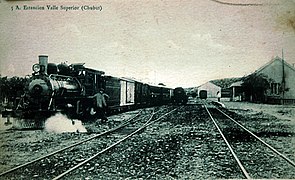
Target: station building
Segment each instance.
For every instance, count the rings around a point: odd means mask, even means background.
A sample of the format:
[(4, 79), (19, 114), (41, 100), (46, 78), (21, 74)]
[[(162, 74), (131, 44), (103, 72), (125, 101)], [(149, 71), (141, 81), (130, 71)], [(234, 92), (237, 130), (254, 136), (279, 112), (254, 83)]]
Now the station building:
[[(268, 89), (264, 93), (265, 99), (265, 103), (274, 104), (295, 104), (295, 69), (293, 65), (291, 65), (281, 58), (279, 57), (275, 57), (269, 62), (254, 72), (256, 74), (261, 74), (265, 76), (270, 79), (270, 85)], [(230, 85), (232, 97), (232, 101), (239, 100), (243, 100), (243, 95), (242, 82), (237, 82)]]
[(295, 67), (289, 64), (281, 58), (277, 57), (273, 59), (268, 63), (257, 70), (256, 73), (260, 73), (265, 75), (271, 79), (272, 79), (272, 82), (270, 82), (270, 86), (265, 95), (266, 95), (267, 100), (266, 98), (267, 103), (284, 104), (295, 104)]

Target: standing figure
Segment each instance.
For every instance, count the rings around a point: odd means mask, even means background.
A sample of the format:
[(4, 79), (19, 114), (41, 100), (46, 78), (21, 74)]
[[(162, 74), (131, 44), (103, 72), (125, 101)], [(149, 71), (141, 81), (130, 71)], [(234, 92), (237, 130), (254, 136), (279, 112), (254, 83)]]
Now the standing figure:
[(220, 91), (217, 91), (217, 96), (218, 102), (220, 102), (221, 96), (221, 95)]
[(98, 118), (100, 118), (102, 122), (106, 122), (108, 120), (106, 114), (107, 105), (106, 102), (106, 98), (110, 97), (105, 93), (103, 89), (101, 89), (93, 96), (95, 105), (95, 110)]

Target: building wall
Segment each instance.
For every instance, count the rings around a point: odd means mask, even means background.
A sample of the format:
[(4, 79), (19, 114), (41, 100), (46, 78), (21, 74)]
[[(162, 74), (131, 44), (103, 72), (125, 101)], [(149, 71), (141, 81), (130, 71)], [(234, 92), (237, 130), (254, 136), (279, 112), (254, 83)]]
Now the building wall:
[[(283, 98), (282, 88), (283, 70), (283, 61), (277, 58), (270, 64), (259, 71), (257, 72), (267, 75), (269, 79), (270, 78), (274, 80), (274, 81), (271, 85), (270, 89), (267, 91), (267, 95), (270, 96), (281, 98)], [(284, 99), (295, 99), (295, 69), (289, 65), (288, 66), (285, 62), (284, 66), (285, 82), (285, 86)]]

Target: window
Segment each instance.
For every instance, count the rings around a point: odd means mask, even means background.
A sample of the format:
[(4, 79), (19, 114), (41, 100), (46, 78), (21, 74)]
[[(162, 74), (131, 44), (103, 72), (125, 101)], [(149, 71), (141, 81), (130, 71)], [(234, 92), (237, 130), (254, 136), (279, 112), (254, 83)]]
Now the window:
[(271, 88), (270, 86), (271, 92), (271, 94), (279, 94), (279, 90), (280, 84), (278, 83), (271, 83)]

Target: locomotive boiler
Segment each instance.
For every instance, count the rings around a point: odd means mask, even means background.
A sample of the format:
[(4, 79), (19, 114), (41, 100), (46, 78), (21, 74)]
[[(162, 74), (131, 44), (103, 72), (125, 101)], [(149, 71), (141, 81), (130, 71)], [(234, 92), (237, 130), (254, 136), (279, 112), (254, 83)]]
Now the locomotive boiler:
[[(65, 101), (71, 97), (76, 96), (81, 96), (83, 93), (83, 88), (77, 78), (70, 76), (59, 74), (60, 69), (54, 64), (48, 64), (48, 56), (39, 56), (39, 64), (33, 64), (33, 76), (29, 79), (27, 84), (25, 88), (25, 92), (22, 104), (19, 105), (25, 109), (30, 108), (30, 109), (47, 110), (53, 110), (59, 107), (61, 103), (65, 105)], [(66, 66), (64, 63), (59, 66)], [(64, 102), (58, 102), (62, 100)]]

